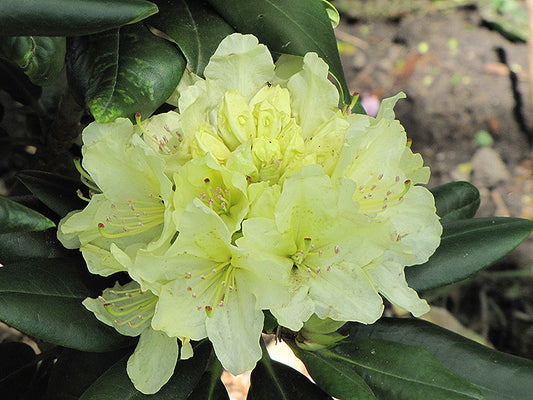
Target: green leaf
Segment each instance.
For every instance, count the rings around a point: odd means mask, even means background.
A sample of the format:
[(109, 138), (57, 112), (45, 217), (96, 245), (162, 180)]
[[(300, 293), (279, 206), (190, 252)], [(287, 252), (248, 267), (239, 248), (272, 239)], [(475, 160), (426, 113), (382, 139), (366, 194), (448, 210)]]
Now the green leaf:
[(445, 184), (432, 189), (431, 191), (435, 199), (435, 205), (437, 210), (437, 214), (441, 218), (441, 222), (448, 221), (473, 218), (480, 204), (480, 197), (478, 189), (470, 183), (462, 181), (458, 181)]
[(83, 352), (65, 348), (62, 351), (52, 369), (47, 390), (47, 398), (51, 400), (77, 400), (89, 386), (113, 365), (125, 356), (132, 349), (121, 349), (116, 351), (103, 353)]
[(270, 311), (266, 310), (263, 311), (264, 317), (264, 322), (263, 331), (266, 333), (275, 333), (276, 330), (279, 325), (279, 324), (276, 318), (272, 315)]
[(0, 196), (0, 233), (36, 231), (41, 231), (56, 226), (53, 222), (46, 217), (36, 211), (15, 202), (6, 197)]
[(325, 7), (321, 0), (258, 0), (254, 1), (244, 0), (208, 0), (215, 10), (239, 32), (255, 34), (273, 53), (303, 56), (308, 52), (315, 52), (329, 64), (330, 71), (339, 83), (344, 103), (350, 104), (351, 98), (344, 74), (333, 29)]
[(487, 400), (518, 400), (529, 399), (533, 390), (533, 361), (503, 353), (486, 347), (480, 344), (425, 321), (410, 319), (383, 318), (371, 325), (365, 325), (354, 323), (347, 323), (340, 331), (344, 334), (348, 334), (355, 339), (386, 339), (409, 345), (416, 345), (426, 349), (445, 366), (478, 387)]
[(207, 3), (194, 0), (155, 0), (160, 12), (149, 19), (147, 23), (164, 33), (177, 44), (185, 56), (192, 72), (202, 76), (205, 67), (221, 41), (228, 35), (234, 32), (233, 28), (222, 18)]
[(70, 36), (85, 35), (99, 32), (137, 22), (157, 12), (157, 7), (152, 3), (142, 0), (41, 0), (37, 1), (31, 0), (2, 0), (0, 7), (0, 35), (11, 36)]
[(302, 374), (290, 367), (275, 361), (271, 360), (266, 349), (263, 344), (263, 357), (252, 372), (251, 377), (251, 385), (249, 390), (247, 400), (313, 400), (332, 399), (329, 395), (325, 393)]
[(229, 396), (225, 387), (221, 380), (221, 375), (223, 371), (223, 367), (217, 359), (214, 359), (210, 368), (204, 373), (194, 391), (186, 400), (229, 400)]
[(63, 257), (73, 253), (63, 247), (57, 239), (55, 230), (49, 230), (37, 232), (16, 232), (0, 234), (0, 264), (4, 264), (32, 258), (41, 258), (45, 259)]
[(41, 87), (34, 85), (26, 75), (17, 67), (11, 63), (0, 59), (0, 89), (4, 90), (15, 100), (25, 105), (29, 105), (34, 110), (42, 110), (39, 100), (42, 91)]
[(68, 64), (69, 80), (76, 91), (81, 92), (81, 97), (85, 99), (86, 104), (96, 121), (101, 123), (110, 122), (119, 117), (133, 118), (138, 111), (144, 119), (150, 115), (169, 98), (177, 86), (185, 68), (185, 58), (174, 44), (151, 33), (143, 24), (139, 23), (121, 28), (107, 31), (100, 34), (72, 39)]
[(409, 286), (418, 291), (439, 287), (462, 280), (482, 269), (491, 265), (509, 253), (529, 236), (533, 229), (533, 221), (517, 218), (494, 217), (490, 218), (481, 218), (444, 222), (441, 243), (436, 251), (425, 264), (409, 267), (405, 269), (406, 278)]
[(442, 400), (460, 400), (485, 399), (476, 388), (458, 375), (447, 369), (442, 365), (426, 350), (416, 346), (411, 346), (385, 340), (361, 340), (350, 338), (348, 343), (341, 344), (329, 349), (319, 350), (318, 353), (324, 358), (343, 362), (361, 376), (371, 388), (378, 399), (383, 400)]
[(372, 400), (376, 398), (370, 388), (359, 374), (354, 369), (351, 365), (343, 361), (330, 356), (326, 353), (301, 350), (297, 345), (290, 345), (296, 355), (305, 365), (309, 373), (313, 379), (321, 389), (333, 396), (345, 400)]
[(84, 351), (109, 351), (122, 347), (131, 342), (130, 338), (120, 335), (113, 329), (101, 323), (81, 303), (86, 296), (94, 295), (99, 282), (108, 282), (86, 272), (82, 262), (72, 258), (67, 259), (31, 259), (3, 266), (0, 270), (0, 319), (27, 334), (55, 344)]
[(28, 76), (33, 83), (40, 86), (47, 86), (53, 84), (59, 76), (63, 67), (66, 49), (66, 41), (65, 37), (48, 37), (26, 36), (20, 36), (16, 37), (0, 37), (0, 57), (17, 64)]
[(77, 190), (86, 189), (79, 180), (69, 178), (59, 175), (41, 171), (26, 170), (18, 173), (17, 178), (40, 200), (48, 207), (63, 218), (68, 212), (78, 209), (82, 209), (88, 204), (77, 196)]
[(194, 355), (191, 359), (178, 361), (174, 374), (166, 385), (158, 392), (152, 395), (144, 395), (135, 389), (126, 372), (127, 356), (114, 365), (88, 388), (80, 398), (80, 400), (135, 400), (146, 399), (169, 400), (186, 400), (196, 386), (204, 372), (212, 351), (211, 345), (207, 340), (193, 345)]

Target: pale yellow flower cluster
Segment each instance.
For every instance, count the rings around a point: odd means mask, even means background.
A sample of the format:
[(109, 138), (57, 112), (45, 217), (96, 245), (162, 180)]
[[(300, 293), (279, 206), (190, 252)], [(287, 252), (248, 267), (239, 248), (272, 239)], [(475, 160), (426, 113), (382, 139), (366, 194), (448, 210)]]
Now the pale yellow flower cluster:
[(373, 323), (383, 314), (383, 297), (418, 316), (428, 311), (428, 305), (405, 282), (404, 267), (425, 262), (438, 246), (441, 230), (430, 191), (416, 184), (427, 183), (429, 172), (419, 155), (411, 152), (403, 127), (394, 119), (393, 106), (403, 94), (384, 101), (377, 118), (346, 113), (338, 108), (339, 94), (328, 78), (328, 66), (313, 52), (302, 58), (282, 56), (275, 64), (267, 48), (250, 35), (233, 34), (222, 41), (205, 70), (205, 79), (186, 73), (172, 99), (178, 110), (157, 115), (135, 125), (125, 118), (109, 124), (90, 124), (83, 133), (83, 166), (95, 191), (87, 207), (66, 217), (59, 227), (59, 239), (69, 248), (80, 248), (91, 272), (105, 276), (125, 270), (134, 281), (105, 291), (99, 299), (88, 299), (83, 303), (102, 321), (126, 335), (140, 336), (138, 347), (128, 363), (128, 372), (136, 387), (144, 393), (155, 393), (170, 377), (178, 359), (193, 355), (189, 341), (209, 338), (222, 365), (236, 375), (252, 368), (261, 356), (259, 340), (263, 325), (263, 310), (269, 310), (281, 325), (297, 332), (309, 318)]

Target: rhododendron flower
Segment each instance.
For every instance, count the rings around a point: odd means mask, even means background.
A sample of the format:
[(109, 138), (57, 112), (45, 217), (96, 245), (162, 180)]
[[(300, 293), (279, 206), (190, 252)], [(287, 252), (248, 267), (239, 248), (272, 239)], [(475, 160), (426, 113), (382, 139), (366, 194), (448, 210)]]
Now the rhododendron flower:
[(163, 254), (157, 255), (149, 251), (140, 251), (132, 271), (145, 282), (154, 282), (159, 297), (152, 323), (154, 329), (161, 330), (172, 336), (185, 336), (197, 341), (207, 336), (213, 344), (217, 356), (225, 368), (236, 374), (252, 369), (261, 356), (259, 340), (263, 324), (263, 310), (288, 302), (288, 295), (284, 287), (291, 265), (279, 266), (272, 262), (272, 257), (254, 257), (244, 249), (231, 245), (231, 234), (221, 217), (199, 199), (194, 199), (187, 207), (180, 219), (180, 233), (175, 243)]
[(72, 212), (61, 221), (58, 231), (58, 238), (66, 248), (80, 248), (91, 272), (106, 276), (125, 269), (112, 254), (120, 250), (132, 256), (137, 249), (166, 238), (167, 234), (173, 234), (175, 230), (170, 217), (170, 199), (172, 191), (172, 183), (164, 173), (166, 164), (163, 158), (144, 142), (128, 119), (121, 118), (112, 123), (104, 124), (92, 123), (83, 132), (82, 164), (90, 184), (95, 190), (85, 210)]
[(266, 46), (259, 44), (256, 38), (250, 35), (232, 34), (222, 41), (205, 70), (205, 79), (196, 80), (189, 86), (180, 86), (179, 106), (184, 140), (194, 157), (199, 157), (208, 152), (220, 163), (247, 176), (249, 182), (265, 181), (271, 184), (281, 183), (286, 176), (301, 169), (304, 164), (320, 163), (329, 171), (342, 146), (342, 139), (348, 123), (338, 107), (339, 95), (334, 85), (329, 81), (327, 64), (314, 53), (309, 53), (303, 58), (283, 56), (275, 65)]
[[(417, 184), (426, 184), (430, 175), (420, 156), (412, 152), (403, 127), (395, 119), (393, 107), (402, 94), (384, 101), (377, 118), (350, 114), (338, 108), (339, 93), (328, 79), (328, 65), (312, 52), (302, 57), (282, 56), (275, 64), (267, 48), (250, 35), (232, 34), (222, 41), (205, 70), (205, 79), (186, 72), (171, 100), (179, 109), (133, 124), (122, 118), (111, 124), (92, 124), (84, 131), (83, 172), (94, 192), (86, 209), (69, 215), (60, 225), (59, 237), (67, 247), (81, 249), (91, 271), (103, 275), (125, 270), (133, 280), (127, 288), (108, 289), (100, 300), (88, 299), (83, 303), (102, 321), (127, 335), (140, 335), (140, 342), (128, 365), (128, 374), (142, 393), (156, 392), (172, 374), (179, 353), (177, 339), (183, 340), (182, 356), (192, 353), (187, 341), (209, 338), (222, 365), (235, 375), (252, 368), (261, 356), (260, 340), (264, 310), (270, 310), (281, 325), (298, 332), (310, 318), (326, 320), (330, 326), (350, 320), (369, 324), (381, 317), (384, 307), (382, 296), (418, 316), (430, 307), (406, 284), (404, 267), (425, 262), (438, 246), (441, 230), (431, 193)], [(340, 339), (329, 332), (316, 331), (314, 321), (300, 337), (311, 349)]]

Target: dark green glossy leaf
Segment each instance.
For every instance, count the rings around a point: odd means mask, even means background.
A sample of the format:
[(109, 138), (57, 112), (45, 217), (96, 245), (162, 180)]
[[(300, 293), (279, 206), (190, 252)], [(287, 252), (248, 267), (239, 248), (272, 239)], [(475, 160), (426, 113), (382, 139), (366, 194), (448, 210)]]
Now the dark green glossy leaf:
[(319, 350), (318, 353), (323, 357), (343, 362), (361, 376), (371, 388), (378, 399), (383, 400), (430, 400), (480, 400), (484, 398), (476, 388), (458, 375), (443, 366), (425, 349), (386, 340), (359, 340), (352, 337), (343, 343), (329, 349)]
[(40, 200), (48, 207), (62, 217), (72, 210), (82, 209), (88, 204), (77, 196), (77, 190), (85, 189), (81, 181), (69, 178), (59, 175), (41, 171), (26, 170), (18, 173), (17, 178)]
[(386, 339), (409, 345), (414, 345), (422, 347), (429, 351), (443, 365), (478, 387), (487, 400), (518, 400), (529, 399), (533, 390), (533, 361), (503, 353), (486, 347), (447, 330), (427, 322), (413, 319), (403, 319), (383, 318), (371, 325), (365, 325), (354, 323), (349, 323), (339, 330), (344, 334), (348, 334), (355, 339)]
[(85, 351), (110, 351), (128, 344), (132, 339), (118, 334), (115, 330), (101, 323), (81, 303), (86, 296), (95, 295), (98, 278), (86, 272), (83, 263), (73, 258), (67, 259), (30, 259), (16, 263), (11, 263), (0, 268), (0, 319), (29, 335), (63, 346)]
[(234, 32), (233, 28), (206, 3), (195, 0), (159, 0), (155, 1), (161, 11), (146, 22), (164, 33), (177, 44), (185, 56), (192, 72), (202, 75), (205, 67), (221, 41), (228, 35)]
[(47, 391), (47, 400), (78, 400), (85, 390), (97, 379), (114, 364), (124, 357), (132, 349), (121, 349), (116, 351), (103, 353), (83, 352), (65, 348), (62, 351), (52, 369)]
[(28, 389), (28, 382), (30, 382), (37, 369), (37, 364), (33, 362), (35, 359), (35, 353), (33, 349), (25, 343), (19, 342), (4, 342), (0, 344), (0, 393), (7, 398), (12, 399), (22, 398)]
[(152, 3), (142, 0), (41, 0), (37, 1), (31, 0), (3, 0), (0, 4), (0, 35), (13, 36), (68, 36), (85, 35), (99, 32), (137, 22), (157, 12), (157, 7)]
[(376, 398), (370, 388), (350, 364), (331, 356), (327, 353), (306, 351), (301, 349), (295, 345), (290, 345), (297, 356), (305, 365), (309, 373), (318, 386), (326, 392), (335, 397), (345, 400), (372, 400)]
[(57, 215), (32, 194), (24, 194), (26, 195), (9, 196), (8, 198), (13, 201), (21, 205), (31, 209), (45, 216), (50, 219), (57, 218)]
[(223, 371), (223, 367), (217, 359), (214, 359), (211, 366), (204, 374), (199, 381), (198, 384), (191, 395), (186, 400), (229, 400), (229, 396), (225, 387), (221, 379), (221, 375)]
[(45, 259), (50, 258), (64, 257), (72, 254), (62, 246), (57, 239), (55, 230), (49, 230), (37, 232), (16, 232), (0, 234), (0, 264), (4, 264), (32, 258), (41, 258)]
[(0, 233), (35, 231), (41, 231), (56, 226), (53, 222), (38, 212), (15, 202), (6, 197), (0, 196)]
[(443, 222), (443, 233), (440, 246), (432, 256), (427, 263), (406, 268), (405, 272), (407, 281), (411, 287), (418, 291), (444, 286), (465, 279), (480, 270), (491, 265), (510, 252), (528, 237), (533, 230), (533, 221), (517, 218), (493, 217), (491, 218), (480, 218)]
[(302, 374), (290, 367), (275, 361), (271, 360), (265, 348), (263, 348), (263, 357), (252, 372), (251, 377), (251, 385), (249, 390), (247, 400), (327, 400), (332, 398), (310, 381)]
[(66, 49), (66, 41), (65, 37), (59, 37), (18, 36), (14, 37), (0, 37), (0, 57), (4, 58), (18, 65), (27, 75), (34, 84), (41, 86), (47, 86), (53, 84), (57, 79), (63, 67)]
[[(319, 0), (258, 0), (254, 1), (244, 0), (207, 0), (219, 13), (225, 19), (239, 32), (253, 34), (274, 53), (303, 56), (308, 52), (315, 52), (329, 64), (330, 71), (340, 84), (343, 95), (341, 96), (346, 104), (350, 104), (351, 98), (344, 75), (342, 66), (333, 29), (323, 2)], [(354, 109), (355, 113), (359, 109)]]
[(441, 218), (441, 222), (455, 220), (466, 219), (473, 218), (480, 204), (480, 197), (479, 192), (475, 186), (467, 182), (460, 181), (445, 184), (432, 189), (431, 191), (434, 196), (437, 213)]
[(135, 389), (128, 376), (126, 370), (127, 360), (129, 356), (122, 359), (114, 365), (88, 388), (80, 398), (80, 400), (138, 400), (142, 399), (173, 400), (186, 400), (196, 386), (204, 372), (212, 351), (211, 345), (208, 341), (204, 341), (193, 346), (194, 350), (194, 356), (188, 360), (178, 361), (174, 374), (166, 385), (158, 392), (152, 395), (144, 395)]
[(108, 31), (95, 35), (72, 39), (68, 64), (69, 81), (85, 100), (87, 106), (97, 122), (103, 123), (112, 121), (119, 117), (133, 118), (138, 111), (143, 117), (148, 117), (169, 98), (177, 86), (185, 68), (186, 61), (177, 47), (170, 42), (154, 35), (141, 23)]
[(268, 310), (264, 310), (266, 311), (263, 311), (264, 317), (264, 322), (263, 331), (267, 333), (275, 333), (275, 331), (279, 324), (277, 320)]
[(34, 85), (26, 75), (17, 67), (11, 63), (0, 59), (0, 89), (4, 90), (15, 100), (22, 104), (31, 106), (35, 110), (42, 110), (39, 100), (42, 90), (39, 86)]

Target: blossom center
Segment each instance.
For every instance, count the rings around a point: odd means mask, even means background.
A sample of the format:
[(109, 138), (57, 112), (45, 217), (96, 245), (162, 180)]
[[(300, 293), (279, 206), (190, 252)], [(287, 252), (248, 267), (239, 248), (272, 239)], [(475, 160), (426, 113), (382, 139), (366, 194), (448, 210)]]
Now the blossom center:
[(136, 113), (135, 117), (137, 126), (140, 130), (146, 142), (154, 148), (159, 150), (161, 153), (170, 155), (177, 152), (183, 140), (182, 134), (178, 130), (172, 131), (167, 123), (162, 126), (162, 131), (157, 132), (150, 133), (142, 123), (140, 113)]
[(359, 186), (354, 195), (354, 200), (359, 202), (361, 212), (372, 213), (383, 211), (389, 207), (389, 206), (398, 204), (402, 202), (404, 196), (408, 191), (411, 186), (411, 180), (404, 180), (403, 186), (399, 186), (400, 176), (395, 176), (393, 185), (387, 185), (383, 180), (383, 174), (380, 174), (375, 182)]
[(163, 224), (164, 220), (165, 205), (161, 197), (150, 194), (146, 200), (138, 200), (134, 201), (129, 199), (117, 203), (113, 202), (110, 207), (110, 213), (106, 218), (106, 223), (99, 223), (98, 228), (101, 235), (107, 238), (116, 238), (140, 233)]
[(231, 193), (227, 188), (223, 189), (219, 186), (214, 187), (211, 183), (211, 181), (208, 177), (204, 179), (205, 187), (205, 191), (200, 194), (199, 198), (208, 206), (219, 215), (224, 214), (228, 214), (231, 203)]
[[(324, 255), (324, 251), (326, 252), (326, 256), (336, 256), (340, 251), (339, 246), (334, 246), (333, 251), (315, 247), (311, 238), (307, 237), (303, 241), (303, 246), (290, 258), (293, 260), (294, 264), (299, 270), (308, 274), (309, 275), (314, 274), (319, 275), (325, 272), (331, 271), (332, 265), (322, 261)], [(327, 254), (332, 253), (334, 254)]]
[(144, 292), (139, 288), (127, 290), (116, 290), (112, 289), (104, 291), (103, 295), (98, 297), (100, 301), (104, 303), (106, 310), (115, 318), (114, 322), (118, 325), (128, 324), (132, 328), (136, 328), (140, 326), (151, 319), (155, 312), (155, 308), (158, 298), (149, 291)]
[(235, 274), (236, 268), (228, 261), (219, 264), (213, 268), (195, 273), (189, 272), (185, 273), (184, 279), (189, 281), (189, 285), (187, 285), (186, 289), (193, 299), (197, 300), (197, 311), (205, 310), (208, 317), (211, 317), (216, 307), (222, 307), (226, 304), (229, 293), (235, 290)]

